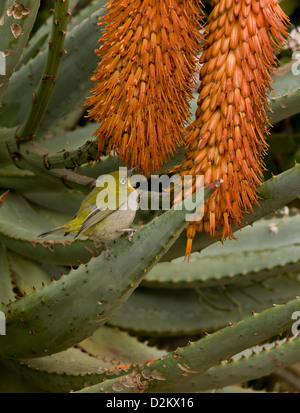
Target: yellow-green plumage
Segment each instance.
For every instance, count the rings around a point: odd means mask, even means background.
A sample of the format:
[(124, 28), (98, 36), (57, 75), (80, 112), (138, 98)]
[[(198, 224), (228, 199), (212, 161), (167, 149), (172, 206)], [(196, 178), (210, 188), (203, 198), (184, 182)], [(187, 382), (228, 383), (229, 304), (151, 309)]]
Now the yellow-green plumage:
[[(104, 179), (110, 178), (110, 181), (116, 185), (102, 186), (102, 181), (98, 182), (98, 186), (93, 189), (82, 202), (78, 211), (74, 218), (70, 221), (61, 226), (55, 228), (39, 235), (41, 237), (46, 236), (59, 231), (64, 231), (67, 236), (70, 232), (76, 236), (83, 234), (98, 244), (118, 238), (125, 230), (129, 229), (136, 215), (136, 209), (132, 207), (136, 204), (138, 195), (136, 191), (130, 184), (130, 175), (132, 170), (128, 171), (121, 169), (105, 176)], [(115, 202), (113, 209), (107, 207), (108, 197)], [(130, 201), (130, 206), (127, 205)]]

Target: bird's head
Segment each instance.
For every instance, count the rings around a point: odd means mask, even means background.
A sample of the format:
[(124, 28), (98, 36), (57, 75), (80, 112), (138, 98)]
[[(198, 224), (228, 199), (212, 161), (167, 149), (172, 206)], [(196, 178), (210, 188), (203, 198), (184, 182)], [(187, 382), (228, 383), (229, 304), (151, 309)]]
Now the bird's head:
[(136, 168), (135, 166), (134, 168), (127, 170), (122, 168), (110, 174), (114, 177), (114, 178), (116, 182), (117, 192), (130, 192), (135, 190), (135, 188), (131, 185), (130, 180), (130, 178), (133, 172)]

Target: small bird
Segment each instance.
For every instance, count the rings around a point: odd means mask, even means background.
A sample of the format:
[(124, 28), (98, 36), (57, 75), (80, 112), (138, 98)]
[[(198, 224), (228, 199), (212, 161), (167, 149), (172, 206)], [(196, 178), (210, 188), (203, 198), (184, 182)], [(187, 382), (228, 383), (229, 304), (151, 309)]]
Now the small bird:
[[(135, 168), (128, 170), (124, 167), (119, 170), (111, 173), (102, 177), (97, 181), (97, 185), (87, 196), (82, 202), (78, 211), (72, 220), (58, 227), (54, 228), (39, 235), (39, 237), (43, 237), (59, 231), (64, 231), (66, 236), (72, 233), (76, 238), (81, 234), (94, 241), (96, 248), (100, 247), (104, 242), (115, 240), (124, 233), (132, 234), (135, 230), (130, 227), (136, 215), (136, 209), (139, 193), (135, 190), (130, 183), (130, 176)], [(112, 210), (109, 206), (109, 197), (113, 197), (114, 203)], [(107, 186), (100, 185), (104, 177), (104, 182), (108, 182)], [(110, 186), (108, 178), (110, 178), (110, 182), (115, 184)]]

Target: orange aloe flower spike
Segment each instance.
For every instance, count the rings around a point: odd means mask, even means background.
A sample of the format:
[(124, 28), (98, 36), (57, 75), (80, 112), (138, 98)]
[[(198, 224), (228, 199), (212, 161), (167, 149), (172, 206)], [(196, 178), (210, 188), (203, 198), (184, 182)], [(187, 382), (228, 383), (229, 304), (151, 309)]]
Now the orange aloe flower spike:
[(182, 138), (184, 123), (190, 116), (189, 107), (197, 64), (197, 56), (200, 46), (200, 31), (202, 18), (201, 9), (202, 3), (198, 0), (109, 0), (106, 7), (107, 12), (98, 25), (106, 24), (102, 36), (99, 40), (102, 44), (96, 52), (101, 59), (92, 79), (95, 83), (92, 93), (86, 104), (91, 107), (88, 113), (89, 119), (97, 121), (100, 125), (94, 134), (98, 136), (98, 152), (108, 154), (112, 151), (118, 154), (127, 167), (137, 166), (144, 175), (160, 169), (162, 164), (171, 156), (178, 146), (183, 143)]
[(268, 118), (265, 110), (268, 108), (267, 93), (271, 90), (270, 83), (277, 62), (276, 51), (284, 44), (287, 34), (288, 18), (281, 9), (277, 0), (212, 0), (213, 9), (208, 19), (201, 64), (199, 95), (195, 122), (188, 128), (186, 139), (186, 160), (172, 171), (184, 174), (196, 174), (204, 175), (204, 184), (207, 185), (218, 178), (224, 181), (205, 204), (203, 222), (200, 226), (198, 221), (187, 224), (188, 241), (185, 255), (190, 256), (192, 249), (192, 241), (197, 231), (209, 232), (213, 237), (221, 235), (222, 239), (227, 238), (234, 238), (232, 226), (240, 227), (244, 212), (253, 211), (253, 206), (258, 204), (257, 186), (261, 183), (264, 168), (263, 157), (268, 147), (265, 138), (268, 133)]

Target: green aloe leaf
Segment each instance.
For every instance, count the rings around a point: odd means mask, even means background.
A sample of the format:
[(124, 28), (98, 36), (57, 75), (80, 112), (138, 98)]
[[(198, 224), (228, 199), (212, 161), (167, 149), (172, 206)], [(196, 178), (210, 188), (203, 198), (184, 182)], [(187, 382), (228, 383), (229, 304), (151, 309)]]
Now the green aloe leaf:
[(267, 340), (267, 339), (291, 328), (293, 323), (292, 314), (299, 309), (299, 298), (291, 301), (286, 304), (274, 307), (219, 330), (195, 342), (191, 343), (187, 346), (170, 353), (165, 357), (146, 364), (141, 367), (137, 367), (131, 372), (128, 375), (106, 381), (82, 390), (81, 392), (93, 393), (112, 392), (116, 393), (127, 392), (133, 393), (146, 391), (153, 392), (158, 389), (172, 385), (178, 385), (187, 381), (193, 377), (203, 374), (221, 360), (225, 360), (246, 349)]
[(21, 360), (16, 361), (8, 359), (3, 359), (3, 363), (16, 376), (22, 378), (25, 382), (34, 384), (34, 388), (38, 388), (48, 392), (63, 393), (69, 392), (98, 382), (108, 377), (105, 373), (114, 367), (110, 364), (85, 353), (79, 349), (71, 348), (67, 350), (50, 356), (46, 356), (42, 358)]
[(5, 303), (9, 303), (10, 300), (14, 300), (15, 299), (15, 295), (13, 290), (13, 286), (11, 277), (7, 255), (7, 251), (5, 247), (2, 245), (0, 245), (0, 260), (1, 264), (0, 281), (0, 301)]
[(144, 286), (155, 288), (174, 288), (178, 289), (187, 288), (203, 288), (217, 285), (230, 284), (253, 279), (261, 281), (266, 278), (282, 273), (291, 272), (296, 272), (300, 270), (300, 244), (290, 246), (279, 250), (255, 251), (239, 254), (222, 255), (209, 257), (210, 256), (193, 256), (188, 264), (181, 259), (178, 263), (173, 262), (169, 263), (163, 263), (154, 268), (147, 278), (143, 283)]
[[(90, 176), (96, 178), (100, 175), (116, 170), (122, 165), (122, 161), (113, 156), (101, 157), (95, 166), (91, 169), (90, 163), (96, 156), (98, 152), (97, 143), (97, 139), (91, 134), (95, 130), (95, 126), (92, 122), (83, 127), (57, 135), (50, 139), (49, 138), (38, 142), (30, 142), (22, 145), (18, 151), (20, 159), (18, 165), (24, 168), (30, 168), (35, 167), (38, 172), (46, 172), (53, 169), (62, 168), (77, 169), (77, 173)], [(26, 160), (26, 164), (23, 164), (22, 159)]]
[[(98, 328), (106, 323), (111, 317), (125, 302), (150, 270), (173, 244), (186, 224), (186, 216), (188, 212), (183, 202), (182, 210), (172, 209), (139, 229), (132, 237), (131, 242), (125, 237), (119, 239), (111, 250), (108, 258), (103, 254), (90, 260), (87, 265), (82, 265), (48, 286), (34, 292), (1, 309), (5, 312), (7, 319), (7, 334), (0, 342), (0, 353), (7, 356), (18, 357), (36, 357), (61, 351), (81, 341), (89, 336)], [(209, 197), (214, 189), (208, 186), (205, 191), (205, 200)]]
[[(52, 16), (50, 16), (37, 31), (30, 39), (24, 50), (17, 68), (18, 69), (24, 65), (25, 65), (39, 53), (47, 47), (50, 37), (52, 21)], [(92, 14), (99, 8), (103, 7), (103, 0), (95, 0), (90, 2), (87, 6), (82, 9), (73, 17), (70, 16), (70, 21), (68, 25), (68, 31), (70, 31), (76, 26), (81, 23), (84, 19), (88, 17)]]
[(43, 143), (31, 142), (20, 147), (19, 154), (26, 159), (27, 162), (45, 171), (48, 169), (61, 168), (78, 168), (80, 165), (85, 164), (95, 158), (98, 152), (97, 145), (97, 141), (91, 135), (95, 128), (94, 124), (88, 124), (86, 127), (80, 128), (62, 135), (56, 136), (52, 139), (46, 139)]
[(1, 166), (8, 165), (13, 165), (13, 162), (7, 149), (6, 142), (8, 141), (12, 141), (14, 140), (15, 132), (15, 128), (4, 128), (0, 126), (0, 160)]
[(47, 285), (51, 283), (51, 278), (46, 270), (42, 268), (38, 262), (33, 261), (11, 252), (8, 252), (8, 261), (12, 280), (14, 284), (18, 289), (21, 294), (28, 294), (36, 289), (41, 288), (43, 284)]
[(242, 280), (254, 278), (258, 280), (278, 274), (291, 271), (295, 272), (300, 269), (300, 233), (294, 229), (300, 226), (300, 213), (292, 216), (257, 221), (252, 227), (246, 227), (240, 232), (238, 242), (224, 243), (219, 242), (212, 245), (200, 253), (195, 253), (191, 255), (189, 262), (185, 262), (183, 258), (179, 258), (169, 263), (159, 263), (144, 280), (143, 285), (158, 288), (186, 288), (205, 287), (216, 285), (236, 283)]
[[(254, 207), (254, 214), (250, 213), (244, 214), (244, 221), (241, 225), (242, 228), (248, 225), (252, 225), (256, 221), (268, 215), (290, 203), (292, 201), (300, 196), (300, 165), (298, 164), (292, 168), (270, 179), (262, 184), (259, 188), (259, 195), (262, 198), (259, 203), (259, 207)], [(208, 234), (202, 232), (196, 235), (193, 241), (193, 245), (192, 252), (200, 251), (212, 244), (220, 240), (221, 237), (213, 238)], [(162, 261), (170, 261), (176, 258), (183, 256), (185, 251), (187, 238), (185, 233), (182, 233), (173, 249), (163, 257)], [(240, 230), (236, 228), (235, 237), (239, 238)]]
[(35, 192), (47, 188), (47, 193), (52, 191), (52, 195), (55, 191), (62, 190), (66, 190), (66, 187), (61, 181), (51, 182), (48, 180), (36, 175), (30, 171), (18, 168), (12, 164), (10, 165), (6, 165), (0, 168), (0, 185), (2, 188), (15, 190), (21, 193)]
[(28, 359), (24, 360), (31, 368), (45, 370), (43, 371), (54, 372), (58, 374), (63, 373), (69, 375), (78, 375), (82, 374), (87, 375), (90, 373), (99, 371), (105, 368), (111, 368), (111, 363), (103, 361), (91, 356), (77, 348), (71, 348), (66, 351), (49, 356), (44, 357), (36, 359)]
[[(61, 235), (53, 235), (52, 240), (46, 240), (37, 236), (43, 232), (55, 226), (54, 222), (47, 219), (36, 212), (20, 195), (10, 193), (0, 212), (0, 241), (9, 248), (17, 253), (33, 259), (57, 264), (68, 265), (78, 265), (78, 262), (86, 262), (90, 259), (92, 255), (97, 253), (92, 242), (81, 239), (65, 238)], [(61, 219), (67, 219), (63, 215)]]
[(72, 390), (79, 390), (83, 387), (97, 383), (105, 379), (109, 379), (114, 376), (125, 374), (129, 367), (137, 363), (144, 364), (147, 360), (163, 356), (167, 352), (150, 347), (125, 333), (113, 328), (105, 327), (98, 330), (89, 338), (78, 344), (78, 348), (71, 348), (67, 350), (53, 355), (40, 358), (17, 361), (5, 360), (6, 365), (12, 370), (27, 381), (32, 382), (47, 391), (56, 392), (68, 392)]
[(70, 157), (74, 157), (76, 152), (80, 148), (87, 144), (86, 143), (91, 141), (92, 137), (92, 134), (95, 129), (95, 124), (90, 122), (82, 127), (78, 127), (73, 130), (61, 135), (57, 135), (52, 138), (47, 137), (46, 139), (42, 139), (39, 141), (41, 145), (49, 151), (57, 153), (58, 152), (68, 152)]
[(97, 357), (106, 359), (115, 364), (121, 365), (136, 364), (134, 363), (142, 364), (151, 359), (163, 356), (166, 352), (157, 348), (148, 346), (144, 343), (140, 342), (137, 338), (129, 336), (126, 332), (120, 331), (115, 328), (105, 327), (98, 330), (90, 337), (80, 343), (79, 342), (79, 347), (91, 354)]
[[(0, 301), (7, 303), (15, 298), (15, 295), (13, 289), (12, 280), (10, 276), (9, 265), (8, 261), (6, 248), (2, 245), (0, 245), (0, 260), (1, 264), (0, 281)], [(8, 194), (8, 191), (6, 192), (0, 196), (0, 208), (1, 208)]]
[[(56, 85), (53, 92), (44, 118), (39, 129), (39, 136), (43, 136), (46, 132), (50, 130), (57, 124), (57, 120), (61, 118), (79, 105), (82, 105), (91, 88), (91, 83), (90, 79), (97, 65), (98, 59), (94, 51), (97, 46), (98, 39), (101, 34), (101, 30), (97, 25), (98, 19), (103, 13), (103, 7), (93, 13), (93, 14), (82, 21), (79, 25), (75, 27), (67, 34), (65, 42), (65, 48), (67, 52), (62, 62)], [(3, 105), (0, 112), (1, 113), (0, 124), (4, 126), (16, 126), (24, 121), (33, 92), (36, 88), (42, 73), (46, 58), (47, 53), (44, 51), (15, 73), (11, 80), (11, 84), (3, 101)], [(101, 1), (104, 7), (105, 0)], [(28, 100), (23, 97), (27, 95)], [(84, 38), (84, 45), (82, 42)]]
[(232, 357), (229, 361), (225, 361), (211, 368), (205, 373), (177, 386), (173, 386), (167, 389), (163, 389), (164, 392), (195, 392), (212, 389), (218, 389), (240, 383), (260, 378), (269, 375), (279, 369), (288, 367), (300, 361), (300, 340), (296, 336), (288, 340), (285, 339), (261, 346), (257, 346), (242, 352)]
[(0, 72), (0, 99), (1, 101), (9, 85), (11, 77), (22, 53), (23, 49), (26, 44), (36, 18), (40, 3), (40, 0), (23, 0), (17, 9), (15, 6), (15, 0), (11, 0), (2, 5), (2, 12), (4, 7), (6, 7), (6, 12), (0, 14), (1, 23), (0, 26), (0, 49), (1, 53), (0, 60), (1, 64), (4, 57), (5, 61), (5, 73)]
[(299, 281), (296, 273), (273, 277), (263, 281), (242, 281), (238, 284), (193, 290), (189, 289), (163, 289), (139, 288), (113, 317), (109, 320), (109, 324), (139, 334), (163, 336), (175, 336), (197, 334), (223, 326), (231, 322), (236, 322), (254, 312), (260, 312), (275, 304), (283, 303), (293, 298), (299, 290)]
[(5, 394), (6, 393), (41, 393), (42, 391), (39, 386), (29, 381), (25, 381), (24, 378), (16, 375), (16, 372), (4, 365), (1, 359), (0, 366), (1, 375), (0, 388), (0, 392)]
[[(49, 214), (53, 211), (59, 212), (62, 214), (68, 215), (68, 218), (74, 216), (77, 211), (79, 206), (83, 200), (86, 195), (79, 192), (74, 191), (70, 190), (62, 191), (54, 191), (30, 190), (32, 191), (27, 191), (23, 194), (25, 198), (42, 208), (39, 208), (38, 211), (41, 215), (42, 213)], [(63, 223), (62, 222), (61, 217), (59, 224)], [(35, 207), (36, 211), (38, 209)]]
[(291, 62), (283, 66), (277, 70), (275, 80), (273, 87), (274, 92), (269, 95), (271, 111), (272, 111), (270, 115), (272, 124), (275, 124), (282, 120), (299, 113), (300, 111), (300, 92), (299, 88), (300, 70), (300, 64), (299, 60), (292, 60)]
[(3, 0), (0, 4), (0, 17), (2, 17), (7, 8), (7, 0)]

